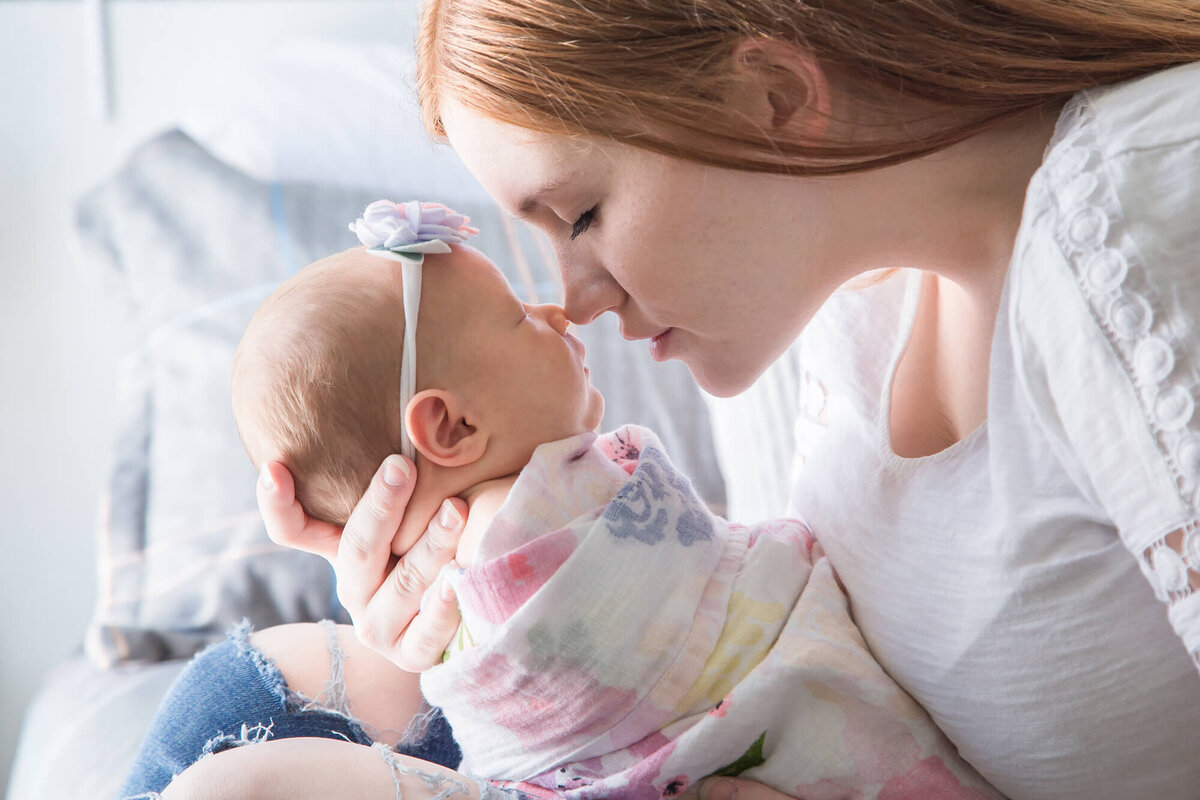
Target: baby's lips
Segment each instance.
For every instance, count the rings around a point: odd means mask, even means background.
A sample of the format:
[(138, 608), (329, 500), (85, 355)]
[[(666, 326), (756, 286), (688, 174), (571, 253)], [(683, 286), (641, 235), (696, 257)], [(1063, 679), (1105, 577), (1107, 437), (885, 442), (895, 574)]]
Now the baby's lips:
[(586, 347), (581, 340), (580, 340), (571, 333), (565, 333), (564, 337), (567, 341), (570, 347), (575, 350), (582, 363), (586, 358)]

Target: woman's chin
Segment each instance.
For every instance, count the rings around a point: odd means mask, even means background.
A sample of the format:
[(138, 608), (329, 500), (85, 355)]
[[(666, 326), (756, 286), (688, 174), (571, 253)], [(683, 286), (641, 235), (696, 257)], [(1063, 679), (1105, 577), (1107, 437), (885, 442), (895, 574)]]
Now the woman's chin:
[(699, 387), (708, 394), (720, 398), (733, 397), (747, 390), (767, 367), (742, 363), (738, 364), (727, 362), (716, 364), (711, 364), (702, 359), (684, 359), (685, 363)]

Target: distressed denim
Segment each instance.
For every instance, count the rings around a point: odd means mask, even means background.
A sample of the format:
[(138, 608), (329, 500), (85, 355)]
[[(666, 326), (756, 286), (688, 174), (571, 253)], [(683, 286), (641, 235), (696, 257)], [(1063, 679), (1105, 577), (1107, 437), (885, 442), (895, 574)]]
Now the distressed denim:
[[(176, 680), (161, 704), (121, 790), (120, 798), (155, 798), (176, 775), (201, 758), (234, 747), (275, 738), (306, 737), (336, 738), (367, 746), (374, 746), (398, 774), (410, 772), (389, 758), (390, 750), (374, 742), (361, 723), (350, 716), (342, 676), (342, 655), (332, 622), (325, 621), (331, 657), (331, 676), (325, 692), (315, 700), (290, 690), (276, 665), (248, 642), (250, 626), (246, 621), (232, 631), (228, 639), (198, 654)], [(415, 743), (396, 746), (395, 752), (457, 769), (462, 755), (444, 718), (435, 708), (420, 721), (421, 729), (406, 739)], [(482, 796), (511, 798), (519, 796), (482, 784), (478, 786)], [(456, 792), (444, 787), (441, 793), (450, 798)]]

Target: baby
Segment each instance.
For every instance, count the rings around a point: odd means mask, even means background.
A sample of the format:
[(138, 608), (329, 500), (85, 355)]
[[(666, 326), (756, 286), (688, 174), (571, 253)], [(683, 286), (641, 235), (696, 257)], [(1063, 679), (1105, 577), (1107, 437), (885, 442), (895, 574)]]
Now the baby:
[(462, 496), (472, 506), (452, 580), (463, 623), (446, 661), (421, 675), (421, 691), (447, 718), (464, 755), (460, 770), (537, 797), (657, 798), (674, 796), (708, 775), (740, 775), (803, 797), (997, 797), (922, 711), (875, 663), (854, 626), (835, 575), (805, 527), (791, 520), (746, 528), (714, 517), (650, 431), (632, 427), (597, 436), (604, 407), (560, 306), (522, 304), (493, 263), (461, 243), (471, 232), (462, 218), (439, 206), (378, 202), (353, 227), (366, 245), (319, 261), (289, 280), (259, 309), (239, 348), (233, 371), (233, 401), (239, 432), (254, 463), (279, 459), (293, 471), (298, 499), (310, 516), (343, 524), (385, 455), (398, 451), (415, 456), (419, 480), (411, 502), (430, 508), (447, 496)]
[[(419, 483), (409, 507), (454, 496), (472, 500), (496, 478), (516, 476), (539, 444), (597, 428), (603, 415), (604, 399), (590, 384), (581, 341), (569, 334), (561, 306), (522, 304), (497, 268), (481, 254), (457, 245), (426, 257), (424, 266), (389, 263), (365, 248), (350, 249), (312, 264), (282, 285), (259, 309), (244, 334), (231, 370), (233, 406), (240, 437), (254, 463), (277, 459), (288, 466), (296, 480), (296, 494), (309, 516), (343, 525), (381, 460), (400, 451), (418, 463)], [(419, 330), (407, 341), (403, 269), (419, 268)], [(365, 220), (386, 227), (388, 211), (400, 212), (398, 206), (382, 201), (369, 208)], [(426, 207), (423, 214), (444, 220), (443, 211)], [(413, 382), (402, 397), (402, 377)], [(416, 346), (406, 364), (404, 346)]]

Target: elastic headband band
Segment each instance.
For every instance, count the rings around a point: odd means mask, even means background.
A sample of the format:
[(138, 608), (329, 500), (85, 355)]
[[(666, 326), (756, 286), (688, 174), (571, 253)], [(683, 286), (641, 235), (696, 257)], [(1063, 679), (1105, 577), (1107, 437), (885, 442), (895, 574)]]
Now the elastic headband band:
[(463, 242), (479, 231), (468, 226), (469, 218), (439, 204), (414, 201), (396, 203), (386, 200), (378, 200), (367, 206), (362, 217), (348, 225), (369, 253), (401, 263), (403, 302), (405, 324), (400, 381), (401, 454), (415, 462), (416, 452), (408, 434), (405, 418), (407, 407), (416, 393), (416, 335), (421, 294), (424, 256), (430, 253), (451, 253), (450, 244)]

